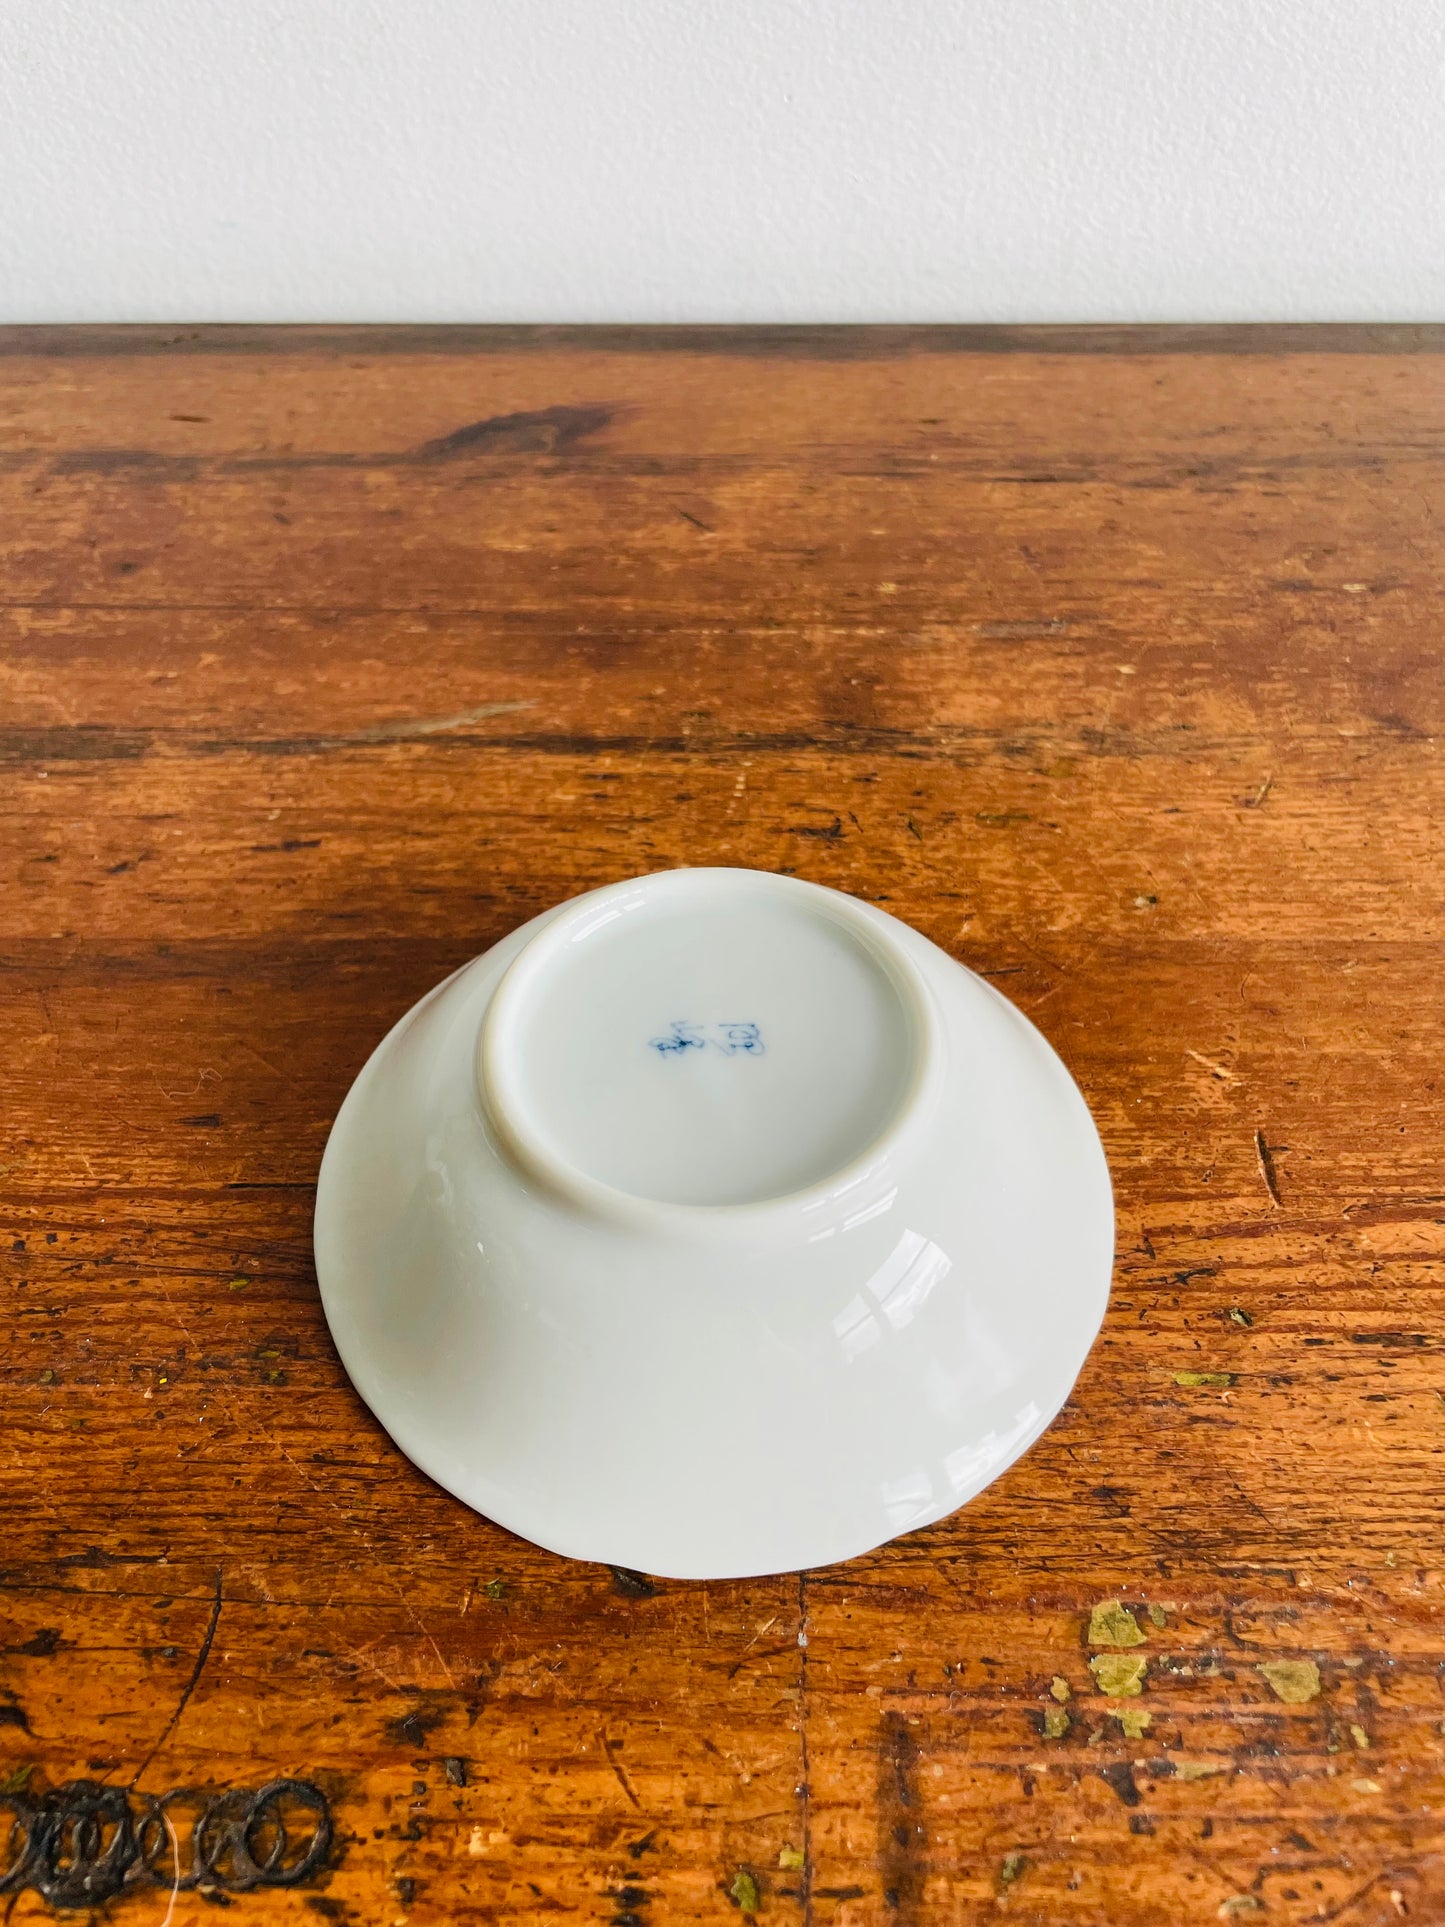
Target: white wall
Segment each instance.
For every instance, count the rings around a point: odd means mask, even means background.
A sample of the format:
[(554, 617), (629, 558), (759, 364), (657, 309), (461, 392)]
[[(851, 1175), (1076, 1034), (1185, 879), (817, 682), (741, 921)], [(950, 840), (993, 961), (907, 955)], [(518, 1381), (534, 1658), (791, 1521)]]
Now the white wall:
[(0, 319), (972, 320), (1445, 318), (1445, 7), (1440, 0), (0, 0)]

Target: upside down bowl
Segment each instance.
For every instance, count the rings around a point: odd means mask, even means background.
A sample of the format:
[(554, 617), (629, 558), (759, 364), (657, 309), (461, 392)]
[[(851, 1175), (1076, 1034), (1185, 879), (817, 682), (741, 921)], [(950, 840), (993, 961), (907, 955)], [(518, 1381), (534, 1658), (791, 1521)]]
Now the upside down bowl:
[(1037, 1030), (1000, 993), (909, 927), (863, 901), (789, 877), (732, 869), (675, 870), (603, 887), (534, 919), (433, 989), (380, 1042), (342, 1104), (323, 1158), (316, 1205), (315, 1256), (326, 1317), (352, 1382), (401, 1451), (475, 1511), (557, 1553), (678, 1578), (726, 1578), (788, 1571), (843, 1560), (954, 1512), (1028, 1449), (1066, 1400), (1104, 1316), (1114, 1251), (1108, 1170), (1091, 1116), (1069, 1073)]

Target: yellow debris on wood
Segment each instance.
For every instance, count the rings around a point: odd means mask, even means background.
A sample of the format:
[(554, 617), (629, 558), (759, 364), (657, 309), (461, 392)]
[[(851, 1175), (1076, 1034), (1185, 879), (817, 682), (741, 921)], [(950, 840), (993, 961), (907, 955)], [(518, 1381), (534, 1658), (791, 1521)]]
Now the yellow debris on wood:
[(1131, 1611), (1118, 1600), (1101, 1601), (1092, 1608), (1088, 1632), (1088, 1643), (1093, 1646), (1128, 1648), (1144, 1644), (1146, 1639)]
[(1317, 1664), (1310, 1660), (1285, 1660), (1263, 1662), (1257, 1668), (1278, 1698), (1286, 1703), (1301, 1704), (1310, 1701), (1319, 1694), (1321, 1681)]
[(1099, 1690), (1111, 1697), (1134, 1697), (1141, 1694), (1148, 1665), (1147, 1657), (1110, 1653), (1094, 1655), (1089, 1663)]
[(728, 1890), (730, 1896), (744, 1915), (752, 1916), (757, 1913), (761, 1901), (757, 1881), (748, 1870), (739, 1867)]

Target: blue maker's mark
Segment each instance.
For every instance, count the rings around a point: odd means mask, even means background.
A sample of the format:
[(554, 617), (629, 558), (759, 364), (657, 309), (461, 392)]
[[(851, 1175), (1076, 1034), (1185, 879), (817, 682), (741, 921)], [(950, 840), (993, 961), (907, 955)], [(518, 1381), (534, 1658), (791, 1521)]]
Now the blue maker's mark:
[(649, 1040), (650, 1046), (662, 1057), (677, 1056), (695, 1050), (703, 1050), (710, 1046), (729, 1056), (740, 1054), (755, 1056), (764, 1054), (765, 1048), (757, 1023), (721, 1022), (704, 1025), (676, 1020), (671, 1024), (669, 1034)]

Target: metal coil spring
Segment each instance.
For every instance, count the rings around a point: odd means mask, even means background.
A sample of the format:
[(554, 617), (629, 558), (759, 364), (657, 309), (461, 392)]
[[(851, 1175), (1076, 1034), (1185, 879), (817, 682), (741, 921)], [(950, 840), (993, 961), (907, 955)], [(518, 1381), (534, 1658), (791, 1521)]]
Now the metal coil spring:
[[(320, 1788), (303, 1780), (278, 1778), (255, 1790), (235, 1789), (216, 1794), (181, 1787), (156, 1797), (81, 1779), (32, 1797), (19, 1793), (0, 1793), (0, 1815), (8, 1811), (11, 1821), (0, 1894), (15, 1893), (29, 1885), (56, 1908), (89, 1906), (143, 1885), (178, 1892), (196, 1888), (234, 1892), (298, 1885), (327, 1865), (335, 1833), (328, 1803)], [(203, 1803), (192, 1819), (188, 1853), (169, 1809), (182, 1798)], [(298, 1808), (305, 1824), (297, 1828)]]

